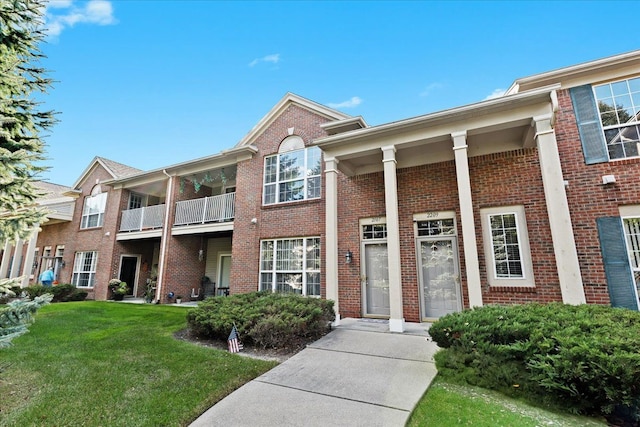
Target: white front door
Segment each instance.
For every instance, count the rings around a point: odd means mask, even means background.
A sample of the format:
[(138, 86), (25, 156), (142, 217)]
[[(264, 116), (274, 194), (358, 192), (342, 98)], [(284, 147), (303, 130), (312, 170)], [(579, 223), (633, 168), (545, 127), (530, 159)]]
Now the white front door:
[(390, 313), (389, 292), (388, 256), (386, 243), (364, 243), (364, 273), (363, 277), (364, 287), (364, 314), (370, 316), (381, 316), (388, 317)]
[(436, 238), (419, 239), (418, 243), (419, 251), (419, 271), (421, 286), (423, 313), (423, 318), (438, 318), (449, 313), (460, 311), (462, 306), (461, 301), (456, 239), (455, 237), (448, 237), (440, 236)]
[(232, 260), (231, 254), (219, 254), (218, 273), (218, 295), (223, 294), (228, 294), (230, 282), (231, 259)]

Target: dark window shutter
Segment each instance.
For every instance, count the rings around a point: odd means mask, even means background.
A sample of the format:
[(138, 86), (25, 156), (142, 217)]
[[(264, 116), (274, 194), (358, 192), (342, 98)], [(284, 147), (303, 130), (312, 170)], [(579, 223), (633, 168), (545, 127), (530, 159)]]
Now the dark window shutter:
[(622, 222), (619, 217), (602, 217), (596, 219), (605, 272), (612, 307), (623, 307), (638, 311), (638, 302), (636, 294), (634, 280), (629, 263)]
[(572, 100), (586, 164), (591, 164), (607, 162), (609, 159), (606, 144), (602, 130), (599, 114), (591, 85), (585, 85), (570, 89), (570, 95)]

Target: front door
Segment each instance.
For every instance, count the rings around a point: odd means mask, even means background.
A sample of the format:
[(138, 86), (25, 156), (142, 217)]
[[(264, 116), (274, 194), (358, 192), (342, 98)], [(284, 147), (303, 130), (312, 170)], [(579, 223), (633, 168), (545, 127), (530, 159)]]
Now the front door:
[(231, 254), (220, 254), (219, 257), (218, 283), (218, 295), (228, 295), (230, 283), (230, 279), (231, 261), (232, 259)]
[(365, 315), (370, 316), (375, 316), (388, 317), (390, 313), (389, 292), (388, 258), (387, 247), (387, 243), (364, 243), (364, 272), (363, 279), (364, 285)]
[(120, 273), (119, 278), (122, 281), (127, 283), (129, 290), (127, 294), (128, 296), (134, 295), (134, 289), (136, 284), (136, 280), (138, 260), (138, 256), (128, 256), (124, 255), (121, 259)]
[(423, 303), (423, 317), (431, 319), (438, 318), (447, 314), (461, 310), (461, 304), (458, 267), (457, 260), (457, 248), (455, 237), (437, 237), (439, 238), (423, 239), (419, 240), (420, 279)]

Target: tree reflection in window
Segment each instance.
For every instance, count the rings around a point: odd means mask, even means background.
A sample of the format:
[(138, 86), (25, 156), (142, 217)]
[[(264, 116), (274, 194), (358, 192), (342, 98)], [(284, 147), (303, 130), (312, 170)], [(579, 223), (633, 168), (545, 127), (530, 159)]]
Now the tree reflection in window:
[(290, 151), (265, 158), (263, 200), (265, 204), (281, 203), (309, 199), (319, 198), (321, 194), (321, 150), (317, 147), (310, 147), (300, 150)]
[(601, 85), (594, 87), (598, 108), (610, 159), (618, 159), (639, 156), (640, 130), (638, 126), (640, 119), (640, 77)]

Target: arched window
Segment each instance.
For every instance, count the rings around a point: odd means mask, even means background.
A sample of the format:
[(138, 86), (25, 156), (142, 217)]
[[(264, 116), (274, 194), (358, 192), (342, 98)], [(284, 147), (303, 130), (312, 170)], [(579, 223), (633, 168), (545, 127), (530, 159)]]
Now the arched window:
[(317, 147), (311, 147), (305, 148), (303, 139), (295, 134), (284, 139), (281, 143), (277, 154), (265, 158), (264, 171), (263, 204), (268, 205), (317, 198), (321, 197), (321, 150)]
[(102, 191), (101, 186), (98, 184), (92, 188), (91, 195), (85, 198), (80, 228), (83, 229), (97, 227), (101, 227), (103, 224), (107, 198), (107, 193)]

